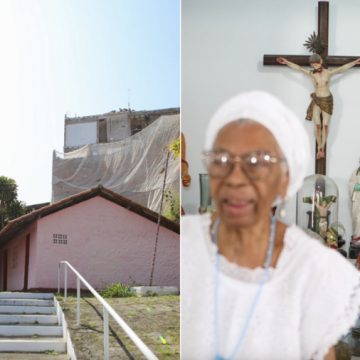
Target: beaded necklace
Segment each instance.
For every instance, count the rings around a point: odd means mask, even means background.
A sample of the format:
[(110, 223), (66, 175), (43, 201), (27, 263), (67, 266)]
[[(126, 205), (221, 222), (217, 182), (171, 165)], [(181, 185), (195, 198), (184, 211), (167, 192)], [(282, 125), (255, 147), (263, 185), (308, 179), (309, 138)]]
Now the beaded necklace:
[[(275, 227), (276, 221), (273, 215), (271, 223), (271, 233), (268, 246), (266, 259), (264, 265), (265, 270), (261, 279), (255, 295), (248, 312), (237, 343), (233, 351), (229, 357), (222, 356), (219, 352), (219, 296), (220, 280), (219, 276), (220, 272), (220, 259), (219, 250), (217, 249), (215, 258), (214, 277), (214, 334), (215, 360), (230, 360), (235, 358), (235, 356), (240, 350), (246, 336), (251, 319), (254, 313), (260, 297), (264, 285), (267, 281), (269, 276), (269, 272), (275, 240)], [(218, 246), (218, 234), (220, 222), (220, 219), (217, 219), (214, 225), (213, 242)]]

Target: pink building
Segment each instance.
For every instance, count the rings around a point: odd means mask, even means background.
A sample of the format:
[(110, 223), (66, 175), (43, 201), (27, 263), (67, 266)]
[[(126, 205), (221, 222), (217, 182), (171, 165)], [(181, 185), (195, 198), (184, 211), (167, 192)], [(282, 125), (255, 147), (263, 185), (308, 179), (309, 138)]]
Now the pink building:
[[(100, 187), (80, 193), (34, 211), (10, 222), (0, 231), (0, 290), (20, 290), (57, 289), (57, 271), (59, 261), (65, 260), (71, 263), (94, 288), (103, 288), (109, 283), (119, 282), (131, 285), (149, 285), (156, 238), (158, 217), (156, 213), (109, 190)], [(179, 225), (161, 216), (153, 279), (153, 285), (166, 286), (179, 286)], [(75, 276), (69, 271), (68, 285), (71, 289), (76, 287)]]

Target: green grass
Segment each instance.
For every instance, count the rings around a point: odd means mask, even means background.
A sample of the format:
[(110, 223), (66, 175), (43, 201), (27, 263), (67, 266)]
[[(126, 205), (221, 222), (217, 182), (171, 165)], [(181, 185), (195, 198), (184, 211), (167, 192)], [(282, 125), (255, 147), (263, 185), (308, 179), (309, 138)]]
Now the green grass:
[(138, 314), (134, 311), (129, 311), (128, 313), (127, 311), (127, 316), (132, 317), (136, 316)]
[[(160, 360), (179, 360), (180, 327), (179, 312), (179, 301), (180, 297), (177, 295), (164, 295), (166, 296), (117, 298), (107, 299), (108, 302), (141, 339), (158, 356)], [(103, 327), (103, 323), (100, 317), (89, 304), (94, 304), (101, 315), (102, 307), (94, 297), (85, 295), (82, 299), (81, 310), (81, 323), (83, 326), (79, 328), (75, 326), (76, 320), (76, 296), (69, 296), (67, 305), (70, 310), (65, 314), (70, 328), (71, 335), (76, 351), (82, 354), (83, 358), (89, 358), (88, 348), (92, 350), (93, 358), (101, 358), (102, 354)], [(121, 339), (129, 351), (136, 357), (139, 353), (132, 341), (127, 338), (119, 326), (118, 326), (110, 319), (112, 328)], [(114, 337), (110, 335), (110, 344), (113, 350), (116, 354), (122, 351), (119, 346)], [(160, 336), (167, 342), (164, 344)]]
[(51, 355), (58, 355), (59, 353), (54, 350), (47, 350), (43, 352), (44, 354)]
[(127, 297), (131, 297), (135, 295), (130, 286), (124, 284), (118, 283), (114, 283), (109, 285), (103, 290), (99, 293), (105, 298), (110, 298)]

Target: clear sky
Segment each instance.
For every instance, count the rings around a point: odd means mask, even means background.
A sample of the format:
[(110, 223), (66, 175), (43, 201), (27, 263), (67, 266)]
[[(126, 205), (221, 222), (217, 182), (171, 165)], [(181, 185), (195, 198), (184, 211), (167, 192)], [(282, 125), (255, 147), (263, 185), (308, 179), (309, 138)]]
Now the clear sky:
[(180, 11), (179, 0), (0, 0), (0, 42), (1, 46), (0, 69), (0, 174), (15, 179), (19, 187), (19, 199), (29, 204), (51, 201), (52, 150), (62, 151), (64, 140), (64, 115), (79, 116), (98, 114), (127, 107), (129, 99), (132, 108), (136, 110), (148, 110), (179, 106)]

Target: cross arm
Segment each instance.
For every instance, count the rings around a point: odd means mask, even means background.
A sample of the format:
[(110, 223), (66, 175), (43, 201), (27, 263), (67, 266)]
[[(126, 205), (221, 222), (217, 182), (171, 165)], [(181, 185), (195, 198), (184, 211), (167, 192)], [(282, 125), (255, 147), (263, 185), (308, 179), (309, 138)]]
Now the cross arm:
[(283, 65), (276, 62), (276, 58), (281, 57), (283, 57), (292, 62), (298, 65), (303, 66), (309, 66), (309, 55), (264, 55), (263, 60), (263, 65), (278, 65), (276, 66)]
[[(309, 66), (309, 55), (282, 55), (264, 55), (263, 60), (263, 65), (278, 65), (276, 66), (283, 65), (276, 62), (276, 58), (283, 57), (290, 61), (295, 63), (301, 66)], [(327, 66), (340, 66), (348, 63), (360, 58), (360, 56), (329, 56), (324, 59)], [(355, 65), (356, 67), (360, 66), (360, 65)]]
[[(326, 65), (331, 66), (340, 66), (351, 62), (356, 60), (356, 59), (360, 58), (360, 56), (330, 56), (326, 58), (325, 63)], [(360, 66), (360, 65), (354, 65), (356, 66)]]

